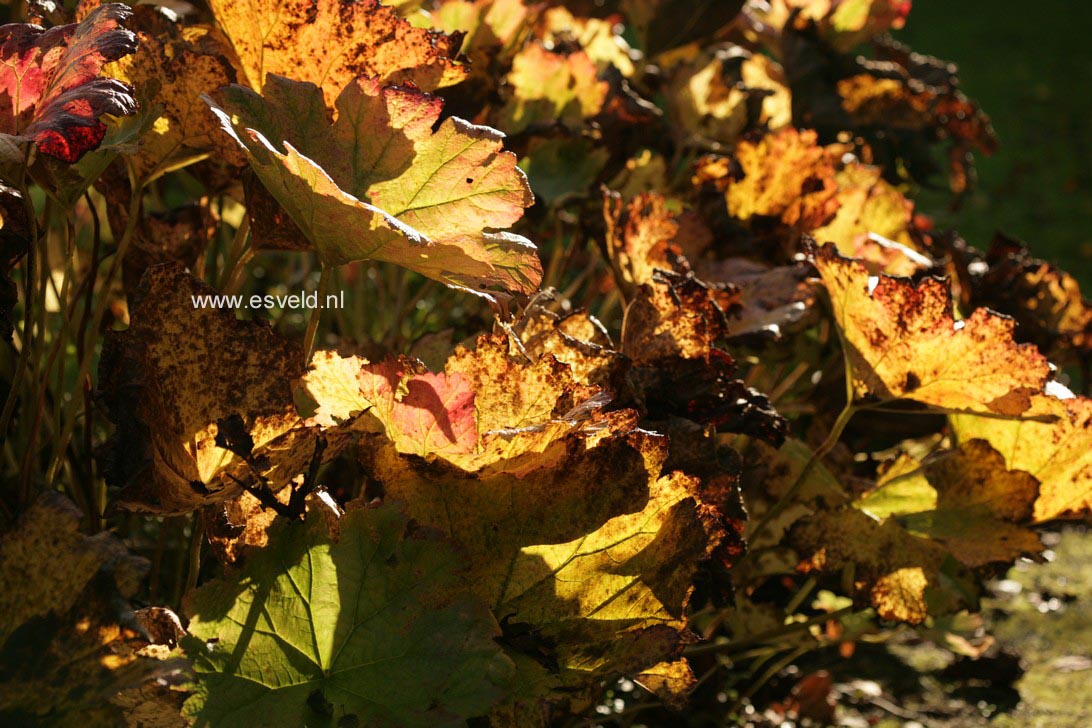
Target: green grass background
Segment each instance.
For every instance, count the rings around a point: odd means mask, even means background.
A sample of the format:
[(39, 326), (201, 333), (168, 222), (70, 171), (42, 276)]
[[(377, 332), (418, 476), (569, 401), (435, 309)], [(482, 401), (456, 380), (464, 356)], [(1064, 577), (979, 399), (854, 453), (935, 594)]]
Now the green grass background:
[(897, 35), (916, 50), (958, 63), (963, 90), (989, 112), (1001, 141), (1001, 150), (991, 158), (979, 158), (979, 187), (956, 213), (948, 210), (946, 190), (925, 191), (917, 197), (920, 208), (936, 217), (939, 224), (957, 228), (970, 243), (983, 248), (998, 229), (1025, 240), (1037, 256), (1056, 262), (1079, 278), (1086, 298), (1092, 294), (1092, 92), (1092, 4), (1076, 0), (915, 0), (906, 28)]

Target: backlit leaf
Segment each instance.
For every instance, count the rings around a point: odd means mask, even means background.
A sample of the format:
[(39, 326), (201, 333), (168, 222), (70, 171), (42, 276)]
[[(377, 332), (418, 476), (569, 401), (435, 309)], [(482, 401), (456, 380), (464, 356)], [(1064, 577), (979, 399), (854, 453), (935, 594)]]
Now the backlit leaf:
[(465, 70), (452, 60), (459, 48), (456, 39), (438, 32), (414, 27), (394, 10), (374, 0), (212, 0), (210, 4), (218, 23), (231, 42), (239, 60), (243, 77), (252, 88), (259, 91), (265, 88), (270, 74), (289, 77), (321, 87), (326, 102), (331, 108), (343, 89), (358, 77), (367, 76), (389, 84), (411, 83), (427, 91), (462, 80)]
[(1034, 347), (1013, 341), (1014, 321), (981, 308), (959, 323), (953, 317), (951, 294), (946, 283), (933, 277), (918, 282), (881, 275), (873, 278), (861, 262), (843, 257), (829, 244), (811, 252), (830, 298), (834, 318), (841, 332), (852, 371), (855, 397), (872, 402), (907, 398), (939, 409), (1016, 416), (1027, 411), (1033, 395), (1042, 392), (1051, 373), (1048, 362)]
[(333, 536), (319, 516), (310, 514), (306, 523), (284, 523), (272, 531), (267, 547), (251, 554), (242, 570), (227, 579), (210, 582), (191, 595), (186, 605), (191, 636), (183, 642), (199, 676), (195, 694), (184, 705), (184, 713), (201, 725), (248, 726), (259, 724), (305, 725), (353, 720), (363, 725), (406, 726), (463, 725), (467, 718), (484, 714), (503, 691), (512, 669), (495, 640), (498, 626), (483, 603), (458, 592), (463, 582), (459, 560), (449, 544), (426, 535), (408, 533), (406, 520), (393, 506), (353, 511), (342, 518)]
[[(1059, 399), (1045, 395), (1035, 397), (1025, 416), (1030, 419), (1004, 420), (964, 415), (950, 417), (953, 428), (960, 442), (981, 438), (989, 442), (1003, 457), (1008, 469), (1027, 471), (1040, 482), (1040, 491), (1034, 505), (1034, 521), (1039, 522), (1088, 514), (1092, 509), (1092, 400), (1086, 397)], [(1041, 416), (1049, 421), (1036, 421), (1030, 417)]]
[(533, 244), (519, 236), (491, 231), (514, 224), (534, 199), (514, 156), (502, 150), (502, 134), (449, 117), (433, 132), (442, 110), (442, 100), (408, 87), (382, 87), (378, 82), (362, 79), (350, 83), (337, 99), (337, 118), (331, 125), (318, 87), (271, 75), (263, 97), (236, 85), (223, 91), (223, 106), (212, 104), (225, 129), (244, 148), (255, 172), (316, 248), (327, 266), (368, 258), (396, 263), (452, 286), (479, 292), (498, 288), (527, 294), (536, 289), (542, 273)]
[(76, 162), (89, 151), (97, 148), (106, 136), (106, 126), (99, 118), (104, 115), (124, 115), (133, 113), (137, 107), (131, 88), (117, 80), (99, 76), (104, 64), (135, 52), (136, 37), (120, 25), (132, 14), (127, 6), (115, 3), (96, 8), (81, 23), (54, 27), (48, 30), (29, 24), (11, 24), (0, 27), (0, 93), (4, 100), (0, 105), (0, 135), (18, 143), (33, 142), (41, 153), (70, 164)]

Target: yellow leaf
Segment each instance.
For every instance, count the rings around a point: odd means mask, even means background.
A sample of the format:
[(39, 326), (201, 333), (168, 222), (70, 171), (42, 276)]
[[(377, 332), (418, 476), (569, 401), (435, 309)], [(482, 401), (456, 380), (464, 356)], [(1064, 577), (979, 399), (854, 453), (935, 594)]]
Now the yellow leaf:
[(941, 410), (1017, 416), (1028, 410), (1033, 395), (1042, 392), (1050, 375), (1049, 362), (1031, 345), (1017, 345), (1013, 337), (1014, 321), (984, 309), (975, 310), (966, 320), (955, 322), (949, 285), (937, 278), (925, 278), (919, 283), (883, 275), (874, 278), (861, 262), (841, 256), (831, 244), (812, 250), (813, 259), (830, 297), (834, 318), (841, 332), (852, 373), (855, 398), (868, 403), (910, 399)]

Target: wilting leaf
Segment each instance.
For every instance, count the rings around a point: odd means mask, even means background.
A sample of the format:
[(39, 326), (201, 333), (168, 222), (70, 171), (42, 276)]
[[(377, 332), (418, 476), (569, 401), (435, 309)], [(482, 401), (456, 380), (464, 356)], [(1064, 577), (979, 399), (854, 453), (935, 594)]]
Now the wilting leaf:
[(697, 272), (704, 280), (731, 285), (738, 290), (737, 303), (729, 318), (728, 335), (730, 339), (747, 341), (769, 339), (776, 340), (781, 337), (783, 329), (801, 321), (813, 307), (816, 297), (816, 286), (810, 278), (805, 264), (772, 267), (744, 258), (728, 258), (722, 260), (702, 261), (697, 264)]
[(115, 693), (176, 666), (138, 657), (136, 643), (144, 641), (142, 631), (126, 600), (137, 591), (148, 563), (130, 554), (119, 540), (105, 532), (89, 537), (80, 532), (81, 513), (74, 505), (53, 492), (42, 492), (0, 541), (0, 717), (12, 725), (118, 725), (121, 713), (108, 702)]
[[(981, 438), (987, 441), (1002, 454), (1008, 469), (1026, 471), (1040, 482), (1040, 492), (1034, 506), (1034, 521), (1039, 522), (1087, 514), (1092, 508), (1092, 401), (1085, 397), (1062, 399), (1046, 396), (1035, 397), (1023, 420), (1005, 420), (964, 415), (951, 417), (953, 429), (960, 442)], [(1048, 421), (1036, 421), (1030, 417), (1040, 416)]]
[(969, 440), (961, 443), (956, 450), (922, 463), (905, 454), (892, 466), (894, 470), (879, 488), (858, 501), (855, 505), (879, 518), (895, 516), (909, 532), (938, 541), (958, 560), (970, 567), (1013, 561), (1022, 556), (1038, 553), (1043, 547), (1035, 533), (1024, 527), (1032, 521), (1033, 508), (1039, 494), (1039, 485), (1035, 478), (1023, 471), (1006, 469), (1003, 457), (983, 440)]
[(515, 223), (533, 199), (525, 177), (516, 166), (514, 156), (503, 151), (499, 132), (449, 117), (433, 132), (444, 102), (412, 88), (380, 86), (377, 82), (362, 79), (350, 83), (338, 98), (338, 117), (330, 126), (319, 88), (271, 75), (263, 97), (236, 85), (223, 91), (223, 107), (212, 104), (227, 131), (244, 147), (256, 174), (315, 246), (327, 266), (369, 258), (396, 263), (455, 287), (481, 292), (490, 287), (525, 293), (534, 292), (542, 276), (533, 244), (513, 234), (489, 232)]
[[(604, 218), (606, 225), (605, 246), (608, 259), (612, 266), (616, 280), (628, 300), (632, 300), (637, 288), (652, 281), (656, 270), (684, 272), (688, 267), (688, 263), (678, 260), (682, 253), (680, 239), (683, 226), (677, 214), (668, 210), (668, 202), (661, 194), (649, 193), (639, 194), (625, 204), (618, 193), (605, 192), (604, 197)], [(698, 248), (704, 244), (703, 240), (694, 244)]]
[(210, 5), (219, 25), (230, 40), (239, 60), (243, 76), (252, 88), (259, 91), (266, 87), (269, 75), (286, 76), (321, 87), (326, 103), (331, 107), (343, 89), (358, 77), (367, 76), (389, 84), (413, 84), (427, 91), (462, 80), (466, 71), (452, 60), (458, 51), (458, 39), (431, 30), (415, 28), (395, 11), (375, 0), (211, 0)]
[(0, 106), (0, 138), (19, 144), (33, 142), (41, 153), (70, 164), (77, 162), (87, 152), (98, 147), (106, 135), (106, 126), (99, 118), (104, 115), (124, 115), (133, 113), (137, 107), (130, 88), (117, 80), (98, 76), (104, 64), (132, 53), (136, 47), (136, 37), (120, 25), (132, 13), (127, 6), (114, 3), (97, 8), (80, 23), (55, 27), (48, 30), (29, 24), (13, 24), (0, 27), (0, 94), (5, 100)]
[(218, 121), (201, 98), (203, 93), (212, 93), (237, 79), (229, 58), (231, 51), (221, 35), (211, 28), (196, 26), (180, 27), (157, 17), (148, 18), (153, 11), (146, 6), (137, 8), (139, 28), (137, 52), (107, 67), (107, 73), (136, 87), (144, 111), (159, 114), (152, 127), (141, 139), (135, 163), (142, 178), (193, 162), (205, 153), (214, 152), (220, 158), (240, 166), (245, 162), (237, 147), (220, 133)]
[(1092, 351), (1092, 304), (1084, 298), (1077, 280), (1072, 275), (1045, 261), (1034, 258), (1022, 243), (998, 234), (984, 256), (972, 249), (955, 250), (957, 259), (962, 259), (958, 273), (962, 288), (962, 301), (968, 306), (985, 306), (1011, 316), (1017, 321), (1017, 339), (1033, 343), (1056, 363), (1063, 364)]
[(465, 583), (458, 557), (449, 545), (428, 535), (407, 533), (407, 522), (393, 506), (354, 511), (341, 518), (335, 539), (319, 516), (310, 514), (306, 523), (286, 523), (274, 529), (267, 547), (251, 554), (242, 570), (229, 579), (210, 582), (191, 595), (186, 605), (191, 636), (183, 642), (199, 676), (195, 693), (183, 710), (200, 725), (245, 726), (260, 724), (309, 725), (315, 723), (353, 721), (363, 725), (416, 726), (462, 725), (467, 718), (484, 714), (503, 693), (512, 668), (495, 641), (498, 626), (483, 603), (459, 591)]
[(172, 264), (149, 269), (142, 284), (142, 296), (133, 310), (130, 328), (109, 334), (100, 366), (100, 385), (117, 429), (110, 445), (109, 482), (124, 489), (114, 499), (121, 508), (162, 513), (182, 513), (241, 492), (236, 479), (253, 480), (254, 474), (238, 455), (217, 445), (218, 421), (238, 414), (254, 444), (253, 460), (261, 474), (278, 490), (308, 468), (318, 428), (300, 419), (293, 404), (291, 382), (302, 373), (302, 354), (294, 344), (277, 336), (265, 321), (239, 321), (232, 310), (215, 308), (196, 299), (218, 293)]
[(959, 323), (954, 320), (949, 285), (933, 277), (918, 282), (881, 275), (873, 278), (861, 262), (842, 257), (831, 244), (812, 250), (813, 259), (831, 299), (832, 311), (845, 343), (845, 353), (853, 372), (853, 385), (856, 398), (874, 401), (909, 399), (944, 410), (1015, 416), (1027, 411), (1032, 396), (1043, 391), (1050, 374), (1049, 362), (1033, 347), (1013, 341), (1014, 321), (980, 308)]

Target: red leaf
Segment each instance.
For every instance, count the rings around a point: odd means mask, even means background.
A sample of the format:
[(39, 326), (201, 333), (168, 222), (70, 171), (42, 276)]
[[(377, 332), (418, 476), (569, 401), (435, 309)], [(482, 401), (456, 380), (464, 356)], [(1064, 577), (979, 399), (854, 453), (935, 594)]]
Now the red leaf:
[(390, 358), (380, 363), (364, 365), (357, 376), (361, 393), (400, 450), (421, 455), (463, 453), (472, 452), (478, 441), (474, 392), (468, 378), (462, 373), (434, 373), (416, 370), (415, 363), (402, 358)]
[(68, 163), (75, 163), (86, 153), (98, 147), (106, 133), (106, 127), (98, 118), (104, 114), (129, 115), (138, 108), (131, 87), (117, 80), (99, 76), (102, 66), (134, 52), (137, 44), (135, 35), (120, 25), (131, 15), (131, 10), (123, 4), (106, 4), (91, 12), (82, 22), (47, 29), (28, 24), (11, 24), (0, 27), (0, 132), (36, 144), (42, 153)]

